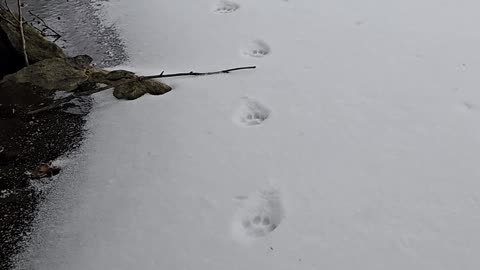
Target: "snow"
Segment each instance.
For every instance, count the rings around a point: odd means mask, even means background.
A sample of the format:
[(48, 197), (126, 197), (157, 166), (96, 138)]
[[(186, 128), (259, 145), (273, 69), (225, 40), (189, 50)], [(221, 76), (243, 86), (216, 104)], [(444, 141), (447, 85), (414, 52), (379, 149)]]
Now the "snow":
[(89, 136), (79, 156), (63, 172), (65, 180), (52, 190), (38, 217), (32, 240), (25, 253), (19, 257), (19, 268), (50, 269), (420, 269), (479, 269), (480, 261), (475, 252), (480, 248), (480, 189), (478, 160), (480, 147), (480, 95), (478, 91), (480, 62), (477, 11), (480, 5), (475, 1), (288, 0), (239, 0), (224, 2), (205, 0), (113, 0), (100, 3), (105, 25), (115, 24), (125, 40), (130, 59), (128, 67), (146, 75), (164, 72), (208, 71), (239, 66), (257, 65), (257, 69), (216, 76), (164, 80), (175, 89), (164, 96), (146, 96), (134, 101), (117, 101), (108, 93), (98, 94), (88, 124)]

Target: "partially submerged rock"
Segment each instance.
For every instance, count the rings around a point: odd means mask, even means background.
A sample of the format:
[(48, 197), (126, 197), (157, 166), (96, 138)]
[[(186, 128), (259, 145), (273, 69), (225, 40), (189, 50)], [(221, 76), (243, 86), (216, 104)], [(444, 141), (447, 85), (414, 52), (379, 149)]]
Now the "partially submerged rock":
[(26, 85), (28, 87), (37, 87), (46, 91), (72, 91), (78, 88), (81, 83), (85, 82), (89, 78), (86, 74), (86, 68), (82, 68), (71, 64), (76, 62), (70, 59), (60, 58), (53, 58), (44, 60), (43, 60), (24, 68), (13, 74), (7, 75), (0, 84)]
[(45, 59), (22, 69), (15, 73), (5, 76), (0, 82), (0, 105), (5, 106), (13, 106), (21, 110), (21, 109), (34, 104), (45, 103), (49, 100), (55, 91), (73, 91), (89, 79), (86, 73), (88, 66), (84, 64), (86, 60), (85, 55), (73, 58), (57, 58)]

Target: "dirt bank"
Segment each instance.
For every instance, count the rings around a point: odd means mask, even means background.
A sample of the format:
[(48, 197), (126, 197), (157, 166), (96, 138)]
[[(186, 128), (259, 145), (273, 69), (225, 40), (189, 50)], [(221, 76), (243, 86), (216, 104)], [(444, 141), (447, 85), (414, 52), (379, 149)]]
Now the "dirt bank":
[[(31, 116), (17, 111), (13, 105), (7, 104), (0, 105), (0, 269), (8, 269), (12, 267), (10, 258), (20, 250), (19, 243), (23, 240), (28, 238), (31, 223), (34, 219), (37, 206), (42, 200), (42, 194), (34, 190), (31, 185), (33, 181), (27, 173), (35, 168), (39, 163), (51, 161), (72, 151), (82, 143), (83, 126), (91, 104), (90, 99), (86, 98), (82, 100), (82, 107), (73, 109), (66, 107)], [(31, 0), (25, 1), (25, 9), (33, 11), (43, 17), (48, 24), (62, 34), (62, 38), (56, 43), (63, 46), (67, 54), (76, 54), (80, 51), (85, 54), (91, 55), (99, 66), (114, 65), (121, 63), (126, 58), (123, 48), (115, 33), (113, 28), (105, 28), (101, 26), (90, 1), (65, 1)], [(26, 106), (34, 106), (42, 101), (40, 96), (32, 94), (22, 97), (22, 103)], [(54, 178), (46, 181), (56, 181)]]

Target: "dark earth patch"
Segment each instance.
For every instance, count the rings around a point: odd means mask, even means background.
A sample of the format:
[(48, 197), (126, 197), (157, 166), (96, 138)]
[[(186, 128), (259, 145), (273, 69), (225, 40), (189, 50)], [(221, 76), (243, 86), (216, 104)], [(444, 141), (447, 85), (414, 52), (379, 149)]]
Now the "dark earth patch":
[[(31, 225), (34, 220), (38, 205), (42, 200), (42, 195), (35, 191), (31, 186), (32, 179), (25, 173), (33, 171), (40, 163), (47, 163), (74, 150), (81, 145), (83, 138), (83, 127), (92, 101), (88, 98), (83, 100), (84, 106), (80, 113), (71, 114), (66, 112), (65, 107), (33, 115), (26, 115), (25, 110), (10, 104), (1, 104), (0, 109), (0, 269), (9, 269), (13, 267), (11, 259), (21, 251), (21, 241), (27, 241), (31, 231)], [(102, 27), (90, 0), (67, 1), (63, 0), (23, 0), (25, 7), (24, 15), (29, 10), (40, 16), (53, 28), (63, 36), (57, 43), (62, 46), (68, 55), (89, 54), (100, 67), (119, 65), (126, 60), (126, 53), (114, 27)], [(32, 95), (26, 95), (21, 97), (22, 106), (37, 106), (48, 98), (39, 95), (32, 88)], [(7, 63), (18, 59), (18, 55), (7, 53), (4, 58), (1, 52), (10, 48), (0, 48), (1, 63)], [(17, 1), (7, 0), (13, 10)], [(0, 69), (10, 71), (8, 65), (0, 65)], [(2, 99), (0, 94), (0, 104)]]
[(36, 206), (40, 198), (30, 187), (30, 176), (25, 173), (34, 170), (40, 163), (50, 161), (78, 147), (82, 139), (82, 127), (85, 121), (83, 115), (71, 114), (57, 110), (33, 116), (25, 115), (0, 115), (0, 140), (3, 150), (0, 160), (0, 190), (8, 191), (0, 200), (0, 269), (7, 269), (11, 266), (9, 260), (12, 255), (19, 251), (17, 244), (30, 232), (30, 225), (34, 218)]

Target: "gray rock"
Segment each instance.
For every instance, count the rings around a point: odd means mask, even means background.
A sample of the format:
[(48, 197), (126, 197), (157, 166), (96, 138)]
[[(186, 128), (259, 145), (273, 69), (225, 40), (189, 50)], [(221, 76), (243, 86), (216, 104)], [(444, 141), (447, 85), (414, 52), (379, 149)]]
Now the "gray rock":
[(24, 68), (13, 74), (6, 75), (0, 84), (0, 92), (2, 88), (2, 85), (9, 84), (24, 85), (34, 87), (48, 91), (73, 91), (82, 83), (88, 79), (85, 70), (78, 69), (78, 67), (70, 64), (66, 59), (60, 58), (53, 58), (40, 61), (34, 64)]

